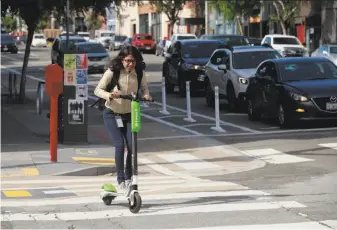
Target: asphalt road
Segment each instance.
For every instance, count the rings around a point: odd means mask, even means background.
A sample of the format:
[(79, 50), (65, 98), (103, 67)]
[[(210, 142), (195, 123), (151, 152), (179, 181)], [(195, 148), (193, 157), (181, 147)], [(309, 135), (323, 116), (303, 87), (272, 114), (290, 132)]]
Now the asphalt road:
[[(74, 178), (55, 178), (51, 184), (50, 178), (40, 178), (34, 181), (23, 180), (2, 182), (2, 186), (14, 190), (31, 187), (55, 191), (48, 194), (65, 192), (54, 192), (60, 188), (66, 188), (70, 194), (77, 194), (56, 201), (49, 199), (33, 200), (28, 203), (7, 199), (2, 202), (1, 228), (93, 228), (148, 229), (189, 229), (219, 227), (216, 229), (249, 229), (254, 224), (259, 229), (272, 229), (277, 227), (281, 229), (337, 229), (337, 125), (325, 122), (309, 122), (301, 124), (290, 130), (280, 130), (275, 121), (249, 122), (245, 113), (227, 113), (225, 105), (221, 105), (220, 113), (222, 133), (211, 129), (215, 124), (213, 109), (206, 107), (205, 100), (202, 95), (191, 97), (192, 117), (196, 122), (185, 121), (186, 113), (186, 100), (174, 94), (167, 96), (167, 108), (169, 115), (161, 114), (161, 64), (164, 58), (143, 54), (147, 65), (147, 76), (152, 94), (156, 102), (143, 110), (143, 115), (154, 117), (155, 121), (170, 128), (182, 129), (183, 134), (162, 137), (160, 133), (151, 139), (156, 140), (171, 139), (172, 143), (183, 146), (185, 139), (211, 139), (232, 147), (265, 163), (264, 167), (245, 172), (202, 176), (194, 176), (198, 169), (187, 166), (180, 157), (188, 154), (178, 156), (178, 160), (173, 157), (167, 159), (182, 168), (178, 171), (161, 168), (153, 171), (163, 171), (159, 174), (143, 175), (144, 204), (141, 213), (134, 215), (128, 211), (126, 201), (121, 200), (108, 207), (104, 206), (97, 196), (97, 189), (102, 181), (107, 179), (85, 178), (81, 180)], [(33, 48), (28, 71), (31, 78), (27, 82), (27, 93), (36, 93), (36, 83), (33, 79), (43, 79), (43, 67), (50, 63), (50, 51), (46, 48)], [(1, 54), (1, 66), (19, 71), (22, 64), (23, 52), (16, 54)], [(90, 74), (89, 81), (91, 94), (102, 74)], [(2, 69), (2, 84), (6, 85), (5, 70)], [(204, 155), (212, 155), (212, 152), (205, 152)], [(93, 183), (97, 182), (89, 188), (88, 182)], [(196, 159), (186, 159), (192, 162)]]

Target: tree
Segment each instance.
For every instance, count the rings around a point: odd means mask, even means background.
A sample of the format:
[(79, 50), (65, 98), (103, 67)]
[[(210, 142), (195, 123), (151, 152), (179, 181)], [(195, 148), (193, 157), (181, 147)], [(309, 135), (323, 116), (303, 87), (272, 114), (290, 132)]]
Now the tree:
[(175, 23), (179, 20), (179, 13), (183, 8), (184, 3), (185, 5), (186, 0), (164, 0), (160, 1), (156, 0), (150, 0), (150, 4), (154, 6), (156, 9), (157, 13), (165, 13), (167, 16), (169, 20), (170, 26), (170, 36), (172, 36)]
[(15, 31), (17, 28), (17, 22), (15, 17), (11, 16), (6, 16), (1, 18), (2, 23), (3, 23), (6, 30), (7, 31)]
[(94, 11), (89, 14), (86, 14), (86, 18), (88, 30), (90, 34), (91, 37), (94, 37), (95, 30), (97, 30), (101, 28), (103, 24), (103, 20), (98, 16), (96, 12), (95, 13)]
[(325, 0), (324, 0), (320, 3), (322, 4), (321, 19), (321, 42), (322, 44), (337, 43), (337, 1)]
[(49, 14), (45, 13), (43, 13), (40, 18), (35, 31), (39, 32), (42, 31), (48, 27), (49, 23)]
[[(192, 0), (194, 1), (195, 9), (195, 17), (198, 18), (205, 18), (205, 0)], [(200, 36), (202, 31), (205, 28), (201, 25), (197, 25), (196, 32), (197, 37), (199, 37)]]
[[(20, 90), (19, 99), (21, 103), (25, 102), (26, 71), (27, 69), (33, 35), (39, 22), (41, 15), (44, 13), (50, 14), (52, 10), (56, 9), (61, 15), (64, 15), (65, 9), (66, 0), (2, 0), (2, 5), (1, 10), (2, 16), (5, 16), (8, 9), (15, 14), (17, 13), (25, 22), (28, 28), (28, 34), (25, 52), (23, 65), (22, 70), (22, 75), (20, 85)], [(105, 7), (107, 7), (114, 0), (69, 0), (70, 4), (70, 9), (80, 10), (87, 9), (92, 6), (96, 12), (102, 11), (103, 13)], [(118, 0), (114, 2), (119, 5), (122, 0)]]
[(272, 3), (276, 13), (275, 15), (270, 15), (270, 20), (276, 22), (280, 23), (280, 25), (282, 29), (282, 32), (285, 36), (287, 33), (287, 25), (288, 25), (294, 21), (294, 17), (299, 11), (301, 2), (298, 0), (273, 0)]
[(215, 6), (219, 8), (219, 9), (223, 14), (225, 19), (229, 21), (235, 21), (239, 29), (241, 35), (243, 35), (243, 28), (242, 17), (246, 15), (251, 16), (257, 16), (255, 15), (258, 10), (259, 10), (261, 5), (260, 0), (217, 0), (211, 4), (211, 6)]

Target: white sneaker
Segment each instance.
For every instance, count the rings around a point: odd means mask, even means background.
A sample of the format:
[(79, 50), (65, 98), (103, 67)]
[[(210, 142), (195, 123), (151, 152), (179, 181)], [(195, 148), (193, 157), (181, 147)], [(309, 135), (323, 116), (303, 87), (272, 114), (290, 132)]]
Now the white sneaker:
[(117, 190), (118, 194), (125, 194), (126, 189), (125, 182), (122, 182), (118, 185)]
[(132, 181), (130, 180), (126, 180), (125, 183), (125, 196), (129, 196), (130, 194), (131, 185)]

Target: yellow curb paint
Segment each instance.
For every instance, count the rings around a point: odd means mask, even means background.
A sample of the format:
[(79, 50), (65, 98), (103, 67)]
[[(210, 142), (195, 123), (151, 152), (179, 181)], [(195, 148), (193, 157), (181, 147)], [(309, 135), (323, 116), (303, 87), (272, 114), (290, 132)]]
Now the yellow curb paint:
[(21, 172), (22, 170), (24, 174), (24, 176), (39, 176), (40, 174), (39, 175), (39, 170), (36, 168), (20, 168)]
[(4, 195), (7, 197), (31, 197), (32, 195), (32, 194), (25, 190), (5, 190), (7, 191), (3, 191)]
[(107, 165), (115, 165), (115, 161), (114, 159), (106, 158), (96, 158), (80, 157), (73, 157), (73, 161), (74, 160), (80, 163), (88, 164), (92, 164)]

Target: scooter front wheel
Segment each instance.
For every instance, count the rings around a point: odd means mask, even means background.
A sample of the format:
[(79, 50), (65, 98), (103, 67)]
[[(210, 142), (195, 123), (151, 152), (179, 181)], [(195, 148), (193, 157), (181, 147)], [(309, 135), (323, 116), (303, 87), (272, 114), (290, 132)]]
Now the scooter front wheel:
[(132, 206), (131, 203), (130, 198), (129, 201), (129, 210), (133, 213), (138, 213), (140, 209), (142, 204), (142, 200), (139, 194), (140, 193), (134, 193), (134, 199), (133, 197), (134, 201)]

